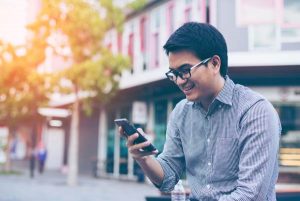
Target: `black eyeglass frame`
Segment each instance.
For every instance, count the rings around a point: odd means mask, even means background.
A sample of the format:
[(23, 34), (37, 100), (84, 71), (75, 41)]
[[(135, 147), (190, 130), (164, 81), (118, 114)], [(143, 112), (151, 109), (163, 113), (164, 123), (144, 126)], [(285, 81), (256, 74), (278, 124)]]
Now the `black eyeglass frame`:
[(207, 58), (196, 64), (190, 67), (191, 68), (184, 69), (184, 72), (178, 70), (172, 69), (171, 69), (167, 72), (165, 74), (168, 79), (174, 82), (176, 82), (178, 77), (178, 75), (181, 79), (185, 80), (190, 78), (191, 76), (191, 70), (197, 67), (200, 67), (202, 65), (207, 64), (207, 62), (209, 62), (212, 58), (213, 57), (208, 57), (210, 58)]

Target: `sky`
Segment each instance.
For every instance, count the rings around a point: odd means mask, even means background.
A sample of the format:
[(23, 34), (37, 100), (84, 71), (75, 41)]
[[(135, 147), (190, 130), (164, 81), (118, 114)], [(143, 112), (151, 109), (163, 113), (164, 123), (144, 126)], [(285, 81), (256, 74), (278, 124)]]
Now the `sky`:
[(26, 33), (26, 29), (25, 27), (27, 20), (27, 12), (26, 14), (27, 6), (27, 0), (0, 0), (0, 40), (13, 43), (13, 44), (17, 45), (21, 44), (25, 42)]
[[(0, 40), (13, 43), (13, 44), (17, 45), (25, 43), (26, 35), (26, 29), (25, 27), (30, 16), (28, 16), (29, 5), (28, 4), (29, 0), (0, 0)], [(131, 0), (115, 0), (118, 5), (122, 5), (128, 2), (133, 1)], [(34, 0), (30, 2), (35, 2)]]

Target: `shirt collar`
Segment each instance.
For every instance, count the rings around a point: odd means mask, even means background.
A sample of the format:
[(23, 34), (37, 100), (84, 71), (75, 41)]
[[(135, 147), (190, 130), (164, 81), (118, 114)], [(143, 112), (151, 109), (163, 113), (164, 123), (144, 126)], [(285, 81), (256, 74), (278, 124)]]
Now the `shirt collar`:
[(225, 82), (224, 86), (221, 91), (217, 96), (216, 99), (221, 102), (223, 103), (231, 106), (232, 105), (232, 101), (234, 86), (235, 85), (233, 81), (230, 79), (228, 75), (227, 74), (225, 78)]

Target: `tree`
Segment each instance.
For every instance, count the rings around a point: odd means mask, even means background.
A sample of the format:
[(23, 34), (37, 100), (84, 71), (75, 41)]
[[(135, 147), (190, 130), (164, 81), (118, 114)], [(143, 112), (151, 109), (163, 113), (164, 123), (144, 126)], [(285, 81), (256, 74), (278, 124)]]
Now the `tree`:
[[(47, 41), (47, 47), (52, 48), (56, 55), (63, 57), (72, 61), (72, 63), (68, 68), (61, 72), (61, 77), (70, 81), (72, 93), (75, 94), (75, 98), (72, 111), (70, 138), (68, 156), (68, 164), (69, 168), (67, 185), (76, 185), (78, 172), (78, 146), (79, 124), (80, 118), (79, 113), (81, 109), (85, 109), (86, 113), (91, 113), (92, 109), (90, 104), (92, 100), (100, 100), (102, 104), (106, 103), (114, 94), (118, 88), (118, 83), (122, 70), (128, 66), (128, 59), (120, 55), (113, 55), (103, 44), (103, 39), (107, 31), (114, 26), (120, 31), (122, 22), (124, 18), (120, 9), (116, 8), (111, 1), (107, 0), (96, 1), (88, 0), (55, 0), (49, 1), (43, 0), (40, 12), (36, 20), (30, 27), (36, 33), (45, 33), (44, 41)], [(87, 92), (88, 96), (83, 99), (79, 96), (83, 92)], [(54, 36), (58, 36), (55, 40), (51, 40)]]
[(19, 124), (26, 122), (32, 122), (32, 135), (31, 148), (34, 148), (35, 144), (36, 130), (37, 125), (36, 124), (38, 116), (38, 107), (39, 107), (47, 102), (47, 93), (50, 88), (48, 76), (37, 72), (37, 66), (44, 60), (44, 56), (40, 53), (39, 48), (32, 43), (30, 45), (22, 46), (14, 46), (11, 44), (0, 41), (0, 67), (1, 71), (0, 82), (0, 122), (8, 127), (9, 131), (8, 142), (6, 148), (6, 158), (5, 171), (11, 171), (10, 148), (11, 141), (15, 136), (15, 132)]

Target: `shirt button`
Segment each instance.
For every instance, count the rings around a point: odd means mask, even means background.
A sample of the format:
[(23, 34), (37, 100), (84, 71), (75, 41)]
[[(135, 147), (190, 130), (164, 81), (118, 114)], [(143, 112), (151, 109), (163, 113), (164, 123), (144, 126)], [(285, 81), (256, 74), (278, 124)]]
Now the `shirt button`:
[(222, 108), (222, 105), (219, 105), (219, 108)]
[(211, 166), (211, 164), (212, 163), (208, 162), (208, 166)]
[(207, 189), (210, 189), (210, 185), (206, 185)]
[(207, 139), (208, 144), (210, 141), (210, 139)]

